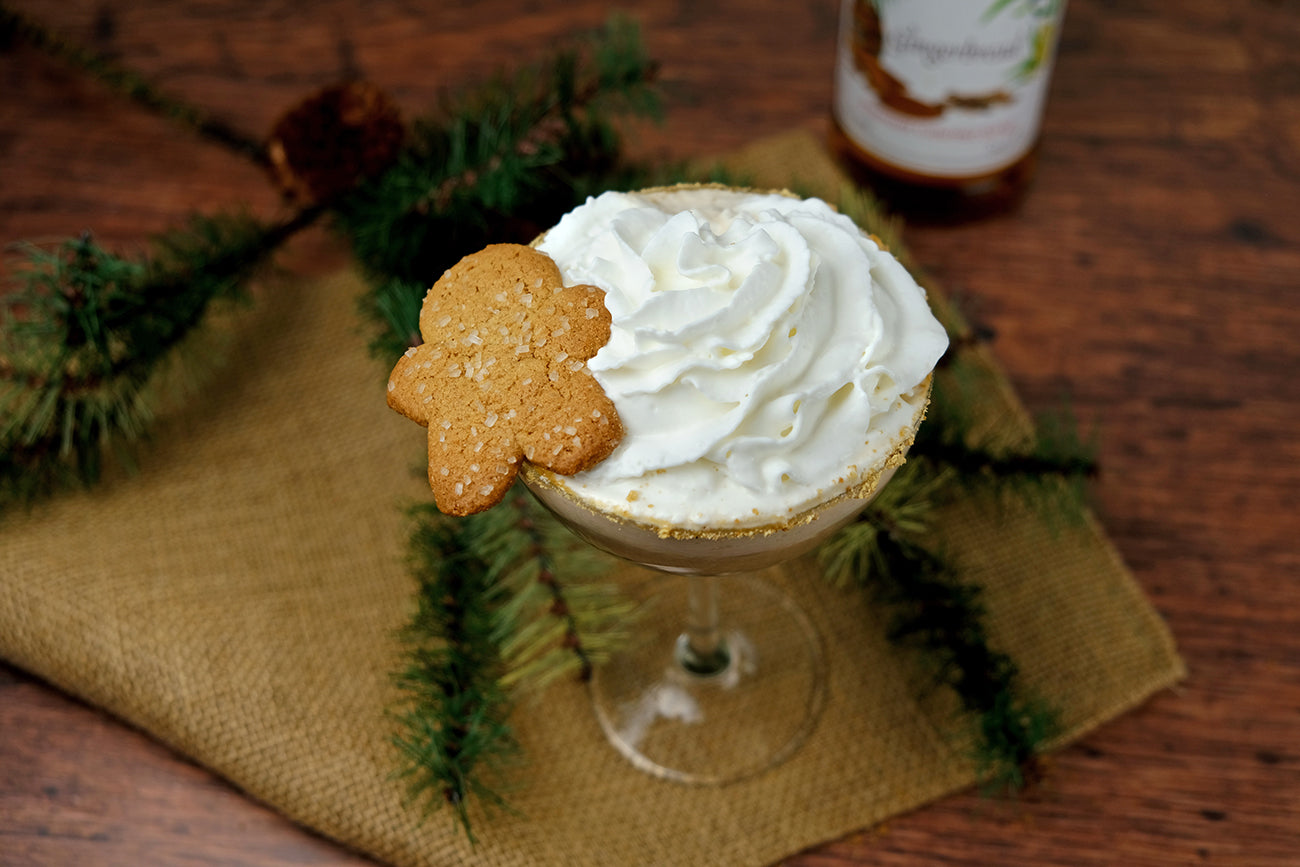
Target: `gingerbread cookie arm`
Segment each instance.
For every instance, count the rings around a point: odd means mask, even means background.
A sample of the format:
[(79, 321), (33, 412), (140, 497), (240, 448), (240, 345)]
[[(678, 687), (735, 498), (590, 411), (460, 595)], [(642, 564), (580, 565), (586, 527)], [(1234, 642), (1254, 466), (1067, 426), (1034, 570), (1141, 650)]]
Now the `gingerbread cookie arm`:
[(433, 377), (429, 375), (434, 363), (441, 360), (442, 353), (435, 347), (424, 344), (408, 350), (393, 368), (387, 387), (387, 400), (388, 406), (413, 421), (427, 426), (435, 391), (431, 386)]
[(623, 430), (614, 405), (591, 375), (583, 370), (584, 376), (574, 376), (565, 381), (563, 392), (558, 387), (547, 389), (548, 400), (538, 405), (525, 425), (521, 425), (519, 439), (523, 454), (530, 462), (567, 476), (588, 469), (608, 457), (621, 439)]

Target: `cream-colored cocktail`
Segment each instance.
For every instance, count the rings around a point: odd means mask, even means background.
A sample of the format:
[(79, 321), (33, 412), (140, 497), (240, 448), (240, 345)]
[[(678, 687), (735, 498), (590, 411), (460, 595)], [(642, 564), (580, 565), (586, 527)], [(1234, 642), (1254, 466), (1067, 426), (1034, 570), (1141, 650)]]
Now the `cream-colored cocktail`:
[(557, 262), (567, 284), (586, 283), (603, 288), (613, 320), (610, 340), (587, 365), (616, 406), (626, 433), (611, 456), (586, 472), (566, 477), (525, 466), (525, 479), (542, 501), (595, 543), (630, 559), (673, 571), (713, 573), (755, 568), (804, 551), (855, 514), (901, 462), (925, 411), (931, 369), (948, 344), (945, 333), (928, 308), (924, 292), (901, 265), (853, 223), (820, 200), (713, 186), (686, 186), (597, 196), (566, 216), (537, 246)]

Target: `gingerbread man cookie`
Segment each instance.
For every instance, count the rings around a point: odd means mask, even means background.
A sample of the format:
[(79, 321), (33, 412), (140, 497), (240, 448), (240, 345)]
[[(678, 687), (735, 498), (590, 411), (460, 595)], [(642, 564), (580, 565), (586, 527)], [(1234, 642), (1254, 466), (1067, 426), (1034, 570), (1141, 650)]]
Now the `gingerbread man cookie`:
[(446, 514), (465, 515), (484, 510), (500, 501), (515, 479), (522, 459), (566, 476), (588, 468), (608, 456), (623, 435), (615, 407), (584, 364), (609, 340), (611, 319), (600, 288), (584, 285), (564, 287), (559, 269), (547, 255), (525, 246), (499, 243), (465, 257), (438, 280), (424, 298), (419, 321), (423, 344), (407, 351), (394, 367), (387, 387), (389, 407), (428, 428), (428, 475), (438, 508)]

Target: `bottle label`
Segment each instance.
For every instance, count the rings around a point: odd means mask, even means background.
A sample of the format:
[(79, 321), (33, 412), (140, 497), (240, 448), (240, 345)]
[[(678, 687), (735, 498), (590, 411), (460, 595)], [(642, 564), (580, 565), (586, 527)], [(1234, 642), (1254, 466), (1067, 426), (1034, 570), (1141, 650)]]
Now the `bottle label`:
[(835, 113), (844, 132), (866, 151), (897, 167), (935, 177), (968, 177), (989, 174), (1013, 164), (1030, 150), (1038, 135), (1066, 0), (843, 0), (835, 78)]

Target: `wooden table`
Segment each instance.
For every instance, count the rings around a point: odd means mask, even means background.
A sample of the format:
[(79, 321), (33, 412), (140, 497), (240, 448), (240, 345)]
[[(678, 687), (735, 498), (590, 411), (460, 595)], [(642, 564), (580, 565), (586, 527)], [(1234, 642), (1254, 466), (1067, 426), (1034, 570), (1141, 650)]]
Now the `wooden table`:
[[(1019, 803), (999, 803), (964, 794), (790, 860), (790, 864), (1300, 864), (1300, 420), (1300, 8), (1291, 0), (1185, 0), (1180, 4), (1073, 0), (1067, 16), (1035, 189), (1017, 214), (956, 228), (912, 228), (907, 237), (915, 256), (997, 333), (995, 350), (1031, 410), (1052, 409), (1066, 396), (1084, 424), (1099, 431), (1103, 471), (1095, 495), (1104, 526), (1175, 634), (1191, 671), (1187, 682), (1057, 754), (1043, 788)], [(542, 51), (553, 38), (605, 20), (605, 4), (586, 0), (292, 3), (246, 0), (21, 0), (12, 4), (258, 135), (303, 94), (349, 70), (362, 70), (414, 111), (455, 86)], [(363, 863), (358, 858), (302, 831), (135, 731), (13, 668), (0, 666), (0, 864)], [(193, 210), (244, 204), (270, 214), (277, 201), (258, 169), (131, 106), (27, 46), (0, 54), (0, 242), (62, 237), (92, 228), (102, 243), (130, 250)], [(706, 4), (657, 0), (627, 4), (640, 17), (650, 52), (660, 60), (669, 116), (663, 127), (637, 130), (636, 152), (677, 158), (723, 151), (799, 125), (822, 130), (829, 98), (837, 3), (720, 0)], [(298, 239), (287, 262), (305, 270), (341, 261), (320, 234)]]

